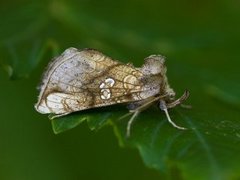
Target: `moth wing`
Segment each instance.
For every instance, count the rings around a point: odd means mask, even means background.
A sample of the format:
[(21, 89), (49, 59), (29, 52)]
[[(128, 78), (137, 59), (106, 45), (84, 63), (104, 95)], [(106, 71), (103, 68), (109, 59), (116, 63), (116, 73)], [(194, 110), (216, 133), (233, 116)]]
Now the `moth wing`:
[(37, 107), (38, 111), (45, 114), (45, 113), (64, 114), (70, 112), (74, 110), (78, 110), (78, 100), (73, 96), (69, 94), (62, 93), (56, 92), (52, 92), (54, 93), (50, 93)]
[(142, 99), (137, 93), (141, 90), (141, 83), (138, 77), (142, 76), (142, 73), (130, 65), (126, 65), (114, 60), (98, 51), (90, 49), (78, 50), (74, 48), (66, 49), (63, 54), (56, 58), (54, 60), (49, 66), (43, 78), (43, 82), (40, 91), (39, 99), (34, 108), (41, 113), (46, 113), (63, 114), (90, 108), (110, 105), (118, 103), (134, 101)]

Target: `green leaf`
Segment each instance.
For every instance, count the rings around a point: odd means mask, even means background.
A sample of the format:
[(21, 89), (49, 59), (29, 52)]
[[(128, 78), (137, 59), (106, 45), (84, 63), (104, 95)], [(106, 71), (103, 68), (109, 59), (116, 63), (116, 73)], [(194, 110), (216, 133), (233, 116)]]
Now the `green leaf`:
[(74, 114), (72, 114), (66, 117), (63, 117), (55, 119), (53, 119), (50, 117), (52, 123), (52, 127), (55, 134), (57, 134), (63, 132), (67, 130), (75, 127), (87, 119), (86, 116), (82, 115), (84, 116), (77, 116)]
[[(73, 128), (80, 124), (81, 123), (86, 120), (88, 123), (90, 129), (93, 130), (98, 130), (108, 123), (110, 119), (116, 119), (121, 113), (121, 111), (120, 111), (113, 107), (114, 108), (102, 107), (104, 108), (86, 110), (84, 111), (73, 113), (69, 115), (61, 117), (56, 118), (52, 118), (55, 116), (49, 116), (49, 117), (51, 120), (54, 133), (56, 133), (57, 134)], [(111, 111), (114, 109), (116, 110), (115, 113)]]

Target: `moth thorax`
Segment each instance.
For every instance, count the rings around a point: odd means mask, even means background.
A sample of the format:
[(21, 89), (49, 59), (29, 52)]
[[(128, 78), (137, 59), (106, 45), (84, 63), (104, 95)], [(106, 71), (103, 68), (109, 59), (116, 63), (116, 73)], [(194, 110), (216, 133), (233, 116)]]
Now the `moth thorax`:
[(164, 57), (160, 55), (152, 55), (150, 56), (145, 59), (145, 63), (142, 68), (142, 72), (145, 74), (151, 74), (153, 75), (160, 74), (164, 75), (166, 73), (166, 69), (165, 64), (164, 66), (165, 61)]
[(143, 85), (142, 90), (141, 88), (142, 92), (141, 91), (140, 96), (144, 99), (149, 97), (154, 96), (161, 93), (161, 89), (160, 91), (162, 84), (162, 78), (160, 74), (156, 75), (147, 75), (142, 78), (141, 81)]

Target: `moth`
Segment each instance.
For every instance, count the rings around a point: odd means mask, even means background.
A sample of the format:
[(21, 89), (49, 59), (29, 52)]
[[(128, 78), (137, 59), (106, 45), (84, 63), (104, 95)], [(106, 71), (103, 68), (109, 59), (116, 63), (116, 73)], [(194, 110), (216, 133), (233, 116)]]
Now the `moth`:
[(54, 114), (54, 117), (60, 117), (77, 111), (123, 103), (128, 103), (129, 114), (133, 114), (128, 122), (127, 129), (127, 136), (130, 136), (130, 128), (133, 121), (140, 112), (151, 105), (155, 102), (158, 102), (160, 110), (164, 111), (169, 122), (175, 127), (179, 129), (186, 129), (175, 124), (171, 119), (168, 112), (168, 109), (180, 104), (189, 97), (189, 93), (186, 89), (184, 93), (179, 99), (175, 99), (175, 91), (170, 86), (166, 74), (165, 58), (160, 55), (152, 55), (146, 58), (144, 63), (141, 68), (134, 67), (131, 63), (125, 64), (113, 59), (94, 49), (87, 49), (79, 50), (75, 48), (67, 48), (60, 56), (55, 58), (49, 65), (43, 77), (38, 101), (35, 105), (35, 109), (40, 113), (45, 114)]

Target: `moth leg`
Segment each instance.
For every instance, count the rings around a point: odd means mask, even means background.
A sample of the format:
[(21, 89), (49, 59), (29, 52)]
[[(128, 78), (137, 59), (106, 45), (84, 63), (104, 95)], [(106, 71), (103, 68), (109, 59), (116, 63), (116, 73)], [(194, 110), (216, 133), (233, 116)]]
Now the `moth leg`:
[(187, 90), (185, 90), (184, 94), (178, 99), (170, 103), (166, 104), (166, 107), (169, 108), (167, 109), (172, 108), (180, 104), (182, 104), (182, 102), (186, 100), (189, 96), (189, 91)]
[(59, 114), (49, 115), (49, 117), (51, 120), (56, 118), (64, 116), (70, 114), (72, 112), (65, 112), (67, 113)]
[(144, 104), (146, 100), (142, 100), (144, 101), (133, 102), (131, 103), (126, 107), (129, 109), (129, 113), (126, 114), (119, 118), (119, 119), (123, 119), (128, 116), (131, 115), (132, 115), (129, 121), (128, 122), (127, 126), (126, 135), (127, 138), (130, 137), (131, 126), (134, 120), (140, 112), (140, 107)]
[(169, 122), (170, 123), (176, 128), (184, 130), (186, 130), (186, 128), (176, 125), (171, 119), (169, 115), (167, 106), (165, 101), (164, 100), (160, 100), (160, 104), (159, 105), (160, 109), (164, 111)]
[[(148, 102), (149, 102), (149, 99), (145, 100), (129, 103), (131, 104), (128, 104), (127, 108), (129, 109), (129, 113), (126, 114), (120, 117), (119, 120), (123, 119), (130, 115), (135, 113), (137, 109), (138, 111), (141, 107), (142, 110), (141, 106), (142, 106)], [(155, 101), (158, 99), (153, 100)]]
[(141, 111), (147, 108), (148, 107), (154, 102), (166, 96), (167, 95), (162, 95), (164, 96), (150, 97), (149, 98), (139, 101), (130, 103), (128, 106), (129, 111), (132, 112), (132, 111), (135, 112), (135, 110), (141, 110)]
[(121, 118), (125, 117), (129, 115), (133, 114), (129, 121), (128, 120), (127, 131), (126, 136), (129, 137), (130, 137), (130, 134), (131, 126), (134, 120), (140, 112), (147, 108), (149, 106), (154, 102), (158, 100), (161, 97), (150, 97), (150, 98), (140, 101), (131, 103), (128, 105), (129, 113), (125, 115), (122, 117)]
[(136, 117), (140, 112), (141, 111), (136, 110), (128, 122), (127, 127), (127, 131), (126, 136), (129, 137), (130, 137), (130, 134), (131, 126), (133, 122)]

